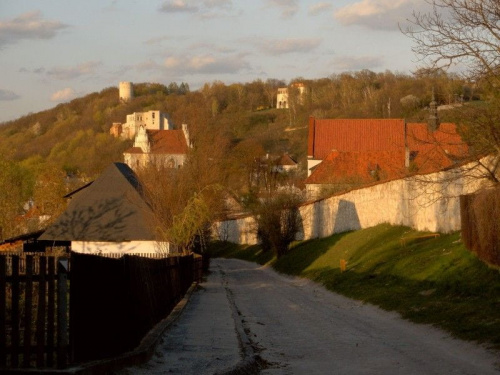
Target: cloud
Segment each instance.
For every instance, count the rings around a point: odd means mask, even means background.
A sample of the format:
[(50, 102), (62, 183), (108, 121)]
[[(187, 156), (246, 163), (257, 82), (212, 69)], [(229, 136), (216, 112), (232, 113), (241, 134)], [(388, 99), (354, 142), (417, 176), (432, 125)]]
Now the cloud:
[(232, 10), (232, 0), (204, 0), (200, 1), (188, 0), (168, 0), (163, 2), (159, 9), (160, 12), (169, 13), (177, 13), (196, 14), (205, 19), (208, 18), (215, 18), (228, 13)]
[(420, 0), (362, 0), (343, 7), (334, 12), (334, 17), (344, 25), (358, 25), (377, 30), (390, 30), (399, 31), (398, 23), (404, 23), (407, 18), (411, 17), (413, 11), (424, 11), (429, 6), (424, 1)]
[(20, 98), (21, 97), (12, 91), (0, 89), (0, 101), (12, 101)]
[(60, 22), (47, 20), (42, 19), (40, 11), (34, 11), (32, 12), (25, 13), (13, 19), (9, 20), (0, 21), (0, 46), (8, 44), (14, 44), (24, 39), (50, 39), (56, 36), (57, 32), (69, 26)]
[(190, 74), (233, 74), (249, 68), (249, 64), (244, 59), (243, 55), (239, 55), (223, 57), (222, 58), (208, 54), (206, 55), (198, 55), (187, 57), (171, 56), (165, 59), (164, 63), (164, 67), (167, 71), (181, 75)]
[(381, 57), (373, 56), (343, 56), (335, 59), (333, 63), (336, 71), (356, 71), (366, 69), (374, 69), (379, 67), (383, 65), (383, 60)]
[(308, 14), (313, 16), (318, 15), (322, 13), (327, 12), (332, 8), (332, 4), (324, 2), (320, 2), (312, 5), (309, 7)]
[(267, 54), (279, 55), (283, 54), (296, 53), (306, 53), (311, 51), (317, 48), (321, 44), (322, 40), (319, 38), (301, 38), (289, 38), (291, 39), (269, 40), (261, 43), (260, 47), (263, 52)]
[(199, 7), (192, 5), (190, 5), (187, 1), (181, 0), (174, 0), (172, 1), (165, 1), (161, 6), (159, 10), (162, 12), (169, 13), (196, 13), (199, 11)]
[(76, 97), (76, 95), (75, 91), (71, 88), (66, 88), (52, 94), (50, 98), (51, 102), (65, 102), (70, 100)]
[(63, 80), (67, 80), (77, 78), (83, 75), (95, 74), (97, 69), (101, 64), (101, 62), (91, 61), (77, 65), (73, 67), (59, 67), (53, 68), (47, 71), (47, 75), (51, 76), (57, 79)]
[(298, 1), (296, 0), (266, 0), (267, 3), (269, 7), (276, 7), (280, 9), (281, 9), (283, 18), (289, 18), (295, 15), (297, 12), (299, 8)]
[(149, 45), (153, 45), (158, 44), (164, 41), (167, 41), (172, 40), (172, 37), (168, 36), (159, 36), (161, 37), (157, 37), (151, 38), (145, 41), (144, 44)]

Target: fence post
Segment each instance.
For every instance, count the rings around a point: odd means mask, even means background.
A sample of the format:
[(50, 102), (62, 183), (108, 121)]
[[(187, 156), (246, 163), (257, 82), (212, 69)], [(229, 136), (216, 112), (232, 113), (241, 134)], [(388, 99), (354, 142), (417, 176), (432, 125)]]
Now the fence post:
[[(6, 273), (7, 269), (6, 264), (6, 256), (0, 256), (0, 311), (6, 312)], [(0, 316), (0, 367), (6, 366), (6, 317), (4, 312)]]
[(20, 319), (19, 314), (20, 287), (19, 276), (19, 256), (12, 256), (12, 282), (11, 315), (12, 328), (11, 335), (11, 363), (12, 367), (18, 367), (19, 363), (18, 352), (19, 354), (19, 323)]
[(67, 362), (68, 341), (67, 322), (67, 313), (68, 309), (67, 296), (67, 283), (68, 259), (60, 259), (58, 262), (57, 296), (57, 367), (62, 368), (66, 366)]
[(46, 257), (40, 257), (39, 262), (39, 295), (38, 300), (37, 323), (37, 330), (36, 334), (37, 348), (37, 359), (36, 361), (37, 367), (42, 367), (45, 361), (44, 357), (45, 347), (45, 336), (46, 294), (46, 283), (45, 279), (46, 269)]
[(31, 339), (32, 317), (32, 313), (33, 273), (33, 256), (29, 254), (26, 258), (26, 268), (25, 273), (26, 277), (25, 286), (25, 314), (24, 319), (25, 323), (24, 340), (23, 367), (30, 367), (31, 353)]

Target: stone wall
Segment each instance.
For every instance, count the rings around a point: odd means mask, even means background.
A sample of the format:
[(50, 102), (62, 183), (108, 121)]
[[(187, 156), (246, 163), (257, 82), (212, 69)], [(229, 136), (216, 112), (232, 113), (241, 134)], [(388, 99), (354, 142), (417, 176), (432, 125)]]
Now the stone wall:
[[(382, 183), (336, 195), (300, 206), (301, 228), (297, 236), (298, 240), (326, 237), (336, 233), (367, 228), (383, 223), (408, 226), (421, 231), (449, 233), (460, 229), (460, 195), (473, 193), (487, 182), (470, 175), (470, 164), (459, 168), (432, 174), (416, 176)], [(257, 244), (255, 220), (250, 216), (219, 222), (214, 225), (214, 232), (216, 237), (240, 244)]]

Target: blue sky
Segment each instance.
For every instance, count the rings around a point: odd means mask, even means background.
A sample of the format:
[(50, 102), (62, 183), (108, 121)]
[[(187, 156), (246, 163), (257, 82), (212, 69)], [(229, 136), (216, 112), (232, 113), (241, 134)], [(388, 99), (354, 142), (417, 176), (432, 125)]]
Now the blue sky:
[(0, 122), (14, 119), (26, 114), (50, 108), (58, 104), (110, 86), (117, 86), (119, 81), (173, 83), (187, 82), (193, 91), (207, 82), (221, 81), (227, 84), (272, 78), (288, 81), (298, 77), (309, 79), (327, 77), (332, 74), (363, 69), (409, 73), (417, 67), (416, 59), (411, 50), (411, 41), (399, 32), (398, 23), (404, 23), (414, 10), (423, 10), (423, 0), (182, 0), (41, 0), (0, 0)]

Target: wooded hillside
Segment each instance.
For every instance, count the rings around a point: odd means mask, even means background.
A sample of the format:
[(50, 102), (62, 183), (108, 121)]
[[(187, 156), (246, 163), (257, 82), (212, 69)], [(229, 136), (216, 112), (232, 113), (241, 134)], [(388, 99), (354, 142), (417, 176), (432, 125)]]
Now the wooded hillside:
[[(121, 141), (108, 134), (113, 122), (125, 123), (127, 114), (152, 110), (159, 110), (168, 114), (176, 128), (183, 123), (188, 124), (193, 141), (200, 146), (195, 148), (199, 158), (223, 160), (224, 184), (230, 184), (233, 191), (241, 190), (246, 183), (241, 168), (266, 153), (276, 154), (287, 153), (298, 161), (305, 174), (307, 138), (307, 122), (309, 115), (321, 118), (405, 118), (409, 121), (425, 121), (428, 115), (427, 109), (434, 88), (439, 104), (453, 104), (479, 97), (480, 92), (456, 76), (443, 73), (405, 75), (391, 72), (377, 73), (365, 70), (313, 80), (298, 78), (293, 81), (302, 83), (308, 88), (302, 98), (294, 88), (289, 89), (289, 109), (276, 109), (276, 96), (278, 87), (287, 87), (286, 83), (275, 79), (259, 80), (248, 83), (225, 84), (218, 81), (206, 84), (198, 91), (190, 91), (188, 85), (172, 83), (167, 86), (155, 83), (134, 84), (134, 99), (127, 103), (120, 103), (117, 88), (107, 88), (38, 113), (30, 114), (0, 125), (0, 161), (9, 166), (0, 181), (1, 197), (16, 196), (16, 200), (0, 198), (0, 210), (3, 223), (12, 221), (13, 213), (22, 214), (26, 209), (26, 202), (35, 196), (49, 201), (46, 205), (35, 204), (42, 214), (53, 215), (59, 210), (49, 203), (52, 195), (46, 192), (49, 186), (51, 192), (69, 190), (68, 177), (77, 177), (79, 182), (93, 179), (112, 162), (123, 160), (122, 152), (131, 145), (131, 141)], [(16, 231), (8, 230), (1, 237), (5, 238)], [(23, 183), (17, 183), (21, 175)]]

